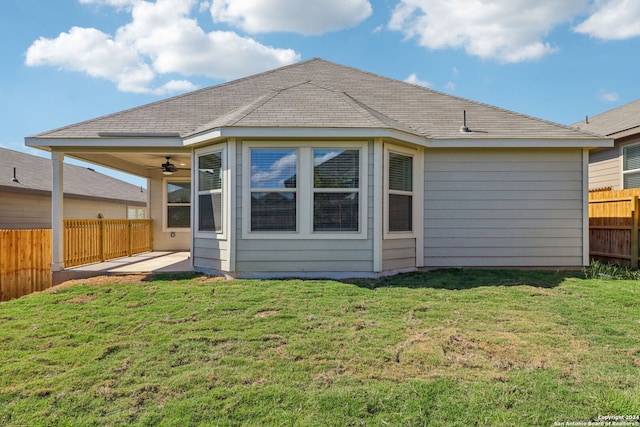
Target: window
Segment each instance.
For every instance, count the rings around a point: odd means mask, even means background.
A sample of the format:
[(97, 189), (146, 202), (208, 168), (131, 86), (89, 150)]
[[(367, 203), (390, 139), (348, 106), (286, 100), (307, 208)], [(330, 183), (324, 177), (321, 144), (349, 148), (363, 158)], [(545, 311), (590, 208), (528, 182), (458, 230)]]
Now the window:
[(623, 188), (640, 188), (640, 144), (631, 145), (623, 147)]
[(127, 219), (131, 220), (146, 219), (146, 207), (131, 206), (127, 206)]
[(198, 231), (222, 233), (222, 172), (223, 168), (222, 163), (222, 151), (211, 153), (198, 156)]
[(359, 205), (359, 183), (360, 167), (359, 150), (320, 149), (322, 150), (314, 150), (313, 159), (314, 166), (313, 171), (314, 175), (313, 190), (314, 194), (313, 231), (358, 231)]
[(166, 180), (166, 228), (190, 228), (191, 197), (191, 183), (187, 180)]
[(387, 177), (386, 181), (387, 199), (387, 230), (389, 233), (400, 232), (413, 232), (413, 177), (414, 173), (413, 156), (393, 151), (387, 151)]
[(291, 149), (281, 149), (277, 150), (265, 149), (252, 149), (251, 157), (251, 231), (297, 231), (296, 213), (297, 199), (297, 150)]
[(362, 205), (365, 198), (366, 181), (364, 172), (363, 161), (366, 157), (366, 142), (351, 143), (346, 147), (337, 148), (335, 143), (293, 143), (283, 143), (279, 148), (265, 148), (259, 143), (247, 143), (244, 148), (245, 168), (245, 206), (249, 205), (249, 214), (243, 226), (245, 238), (267, 238), (277, 232), (279, 238), (339, 238), (366, 238), (365, 232), (366, 212)]

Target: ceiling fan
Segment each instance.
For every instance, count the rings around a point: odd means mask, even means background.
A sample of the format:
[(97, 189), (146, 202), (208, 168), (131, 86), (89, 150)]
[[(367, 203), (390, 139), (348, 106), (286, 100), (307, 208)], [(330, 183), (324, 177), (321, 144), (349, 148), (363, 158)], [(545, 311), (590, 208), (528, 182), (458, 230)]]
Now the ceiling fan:
[(185, 168), (179, 168), (174, 165), (170, 160), (171, 158), (170, 156), (166, 156), (166, 162), (161, 165), (161, 169), (163, 174), (166, 175), (171, 175), (175, 172), (179, 170), (189, 170)]

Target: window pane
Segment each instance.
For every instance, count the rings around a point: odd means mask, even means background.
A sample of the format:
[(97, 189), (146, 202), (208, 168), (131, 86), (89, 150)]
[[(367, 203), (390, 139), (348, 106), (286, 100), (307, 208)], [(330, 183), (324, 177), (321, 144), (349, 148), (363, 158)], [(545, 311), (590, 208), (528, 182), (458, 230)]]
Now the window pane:
[(200, 156), (198, 160), (199, 191), (208, 190), (221, 189), (222, 181), (222, 161), (221, 152)]
[(628, 170), (640, 169), (640, 144), (636, 145), (623, 148), (623, 170), (627, 171)]
[(413, 158), (411, 156), (407, 156), (395, 153), (389, 153), (389, 190), (408, 191), (412, 191), (412, 178), (413, 174), (412, 167)]
[(412, 196), (389, 194), (389, 232), (406, 231), (412, 231)]
[(296, 184), (297, 150), (281, 150), (251, 149), (251, 188), (268, 188), (272, 189), (285, 188), (296, 188)]
[(314, 231), (358, 231), (358, 193), (314, 193)]
[(204, 231), (214, 231), (218, 233), (222, 232), (222, 225), (221, 221), (222, 217), (222, 195), (218, 192), (213, 194), (199, 195), (199, 230)]
[(170, 228), (190, 228), (190, 206), (167, 206), (167, 226)]
[(314, 188), (359, 188), (359, 150), (337, 150), (314, 150)]
[(296, 231), (296, 194), (292, 192), (251, 192), (251, 231)]
[(191, 191), (191, 182), (167, 182), (167, 203), (190, 203)]
[(627, 173), (629, 174), (624, 174), (624, 187), (625, 189), (630, 188), (640, 188), (640, 173)]

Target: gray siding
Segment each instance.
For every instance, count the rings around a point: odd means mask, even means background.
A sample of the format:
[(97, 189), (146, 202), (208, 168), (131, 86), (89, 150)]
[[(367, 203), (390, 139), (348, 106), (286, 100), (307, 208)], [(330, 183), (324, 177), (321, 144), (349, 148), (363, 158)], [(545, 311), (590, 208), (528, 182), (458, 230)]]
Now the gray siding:
[(589, 154), (589, 189), (595, 189), (611, 186), (613, 190), (622, 189), (621, 177), (620, 150), (619, 146), (611, 148), (591, 151)]
[(382, 267), (383, 271), (406, 269), (407, 268), (412, 268), (416, 266), (416, 238), (409, 238), (407, 239), (389, 239), (383, 240), (382, 249), (382, 257), (383, 255)]
[(199, 268), (224, 271), (229, 258), (228, 247), (228, 241), (224, 240), (220, 240), (213, 238), (194, 238), (193, 257), (194, 267)]
[(308, 272), (373, 272), (373, 146), (370, 142), (368, 150), (368, 190), (366, 207), (368, 215), (367, 226), (367, 239), (288, 239), (242, 239), (242, 216), (243, 212), (242, 197), (242, 147), (238, 147), (237, 154), (237, 169), (238, 173), (236, 194), (237, 212), (236, 230), (237, 236), (236, 271), (240, 273), (247, 272), (281, 273)]
[(582, 266), (583, 224), (582, 202), (583, 186), (582, 151), (578, 149), (507, 149), (480, 149), (476, 150), (432, 149), (425, 152), (425, 241), (424, 262), (426, 267), (540, 267), (573, 266)]
[[(49, 195), (24, 194), (9, 192), (0, 192), (0, 229), (30, 229), (51, 228), (51, 199)], [(127, 205), (122, 203), (108, 202), (64, 197), (64, 219), (97, 219), (99, 213), (106, 219), (127, 219)]]

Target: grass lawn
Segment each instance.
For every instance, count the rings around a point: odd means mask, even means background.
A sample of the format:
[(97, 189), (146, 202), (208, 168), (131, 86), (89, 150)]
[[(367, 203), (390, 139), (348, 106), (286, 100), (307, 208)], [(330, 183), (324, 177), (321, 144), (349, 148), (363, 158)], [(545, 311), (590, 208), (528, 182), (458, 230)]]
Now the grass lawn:
[(629, 417), (628, 426), (638, 421), (632, 417), (640, 415), (640, 281), (586, 280), (580, 274), (563, 272), (443, 270), (424, 274), (407, 274), (376, 281), (341, 282), (321, 280), (224, 281), (200, 277), (161, 277), (135, 284), (92, 283), (55, 290), (0, 304), (0, 425), (51, 426), (188, 425), (399, 426), (548, 426), (604, 420), (607, 416)]

